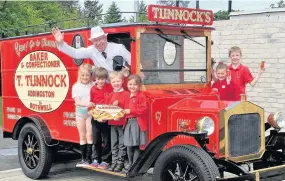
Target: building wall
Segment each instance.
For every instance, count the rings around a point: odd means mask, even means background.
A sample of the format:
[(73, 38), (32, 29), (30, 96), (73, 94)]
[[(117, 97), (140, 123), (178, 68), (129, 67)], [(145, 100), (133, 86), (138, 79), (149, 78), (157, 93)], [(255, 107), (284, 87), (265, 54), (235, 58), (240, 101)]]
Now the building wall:
[(269, 8), (267, 9), (261, 10), (249, 11), (243, 12), (245, 11), (235, 12), (231, 12), (230, 14), (230, 18), (231, 20), (235, 20), (249, 18), (254, 18), (252, 19), (260, 18), (264, 18), (280, 16), (285, 16), (285, 8)]
[(212, 57), (219, 61), (219, 60), (230, 63), (228, 56), (228, 49), (233, 46), (239, 46), (242, 50), (242, 63), (248, 66), (252, 72), (254, 76), (257, 74), (261, 60), (264, 60), (266, 70), (262, 75), (259, 81), (255, 86), (256, 87), (247, 86), (247, 90), (248, 100), (249, 100), (265, 108), (267, 117), (268, 112), (285, 111), (285, 16), (264, 17), (262, 16), (258, 18), (242, 19), (219, 21), (214, 22), (213, 26), (217, 29), (212, 34), (212, 39), (215, 43), (212, 47)]

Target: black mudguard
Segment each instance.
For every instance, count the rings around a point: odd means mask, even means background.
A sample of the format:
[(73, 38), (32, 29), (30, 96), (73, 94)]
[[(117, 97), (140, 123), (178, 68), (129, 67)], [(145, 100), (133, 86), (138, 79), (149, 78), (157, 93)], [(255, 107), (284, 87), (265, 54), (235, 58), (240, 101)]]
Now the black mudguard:
[(274, 150), (285, 149), (285, 133), (283, 132), (279, 132), (276, 130), (270, 130), (270, 135), (266, 137), (266, 150)]
[(199, 144), (200, 144), (203, 149), (207, 151), (207, 149), (205, 146), (208, 141), (207, 133), (187, 132), (168, 132), (157, 137), (150, 143), (148, 145), (141, 156), (140, 157), (133, 165), (127, 174), (128, 177), (132, 177), (140, 175), (145, 174), (155, 161), (161, 153), (163, 149), (167, 144), (170, 140), (179, 135), (183, 135), (187, 136), (194, 137)]
[(47, 126), (43, 120), (38, 116), (30, 116), (28, 117), (23, 117), (17, 121), (17, 122), (14, 128), (13, 133), (12, 139), (17, 140), (19, 136), (19, 134), (22, 128), (25, 124), (29, 122), (33, 122), (37, 127), (43, 136), (46, 144), (48, 145), (53, 144), (52, 142), (52, 138), (49, 130)]

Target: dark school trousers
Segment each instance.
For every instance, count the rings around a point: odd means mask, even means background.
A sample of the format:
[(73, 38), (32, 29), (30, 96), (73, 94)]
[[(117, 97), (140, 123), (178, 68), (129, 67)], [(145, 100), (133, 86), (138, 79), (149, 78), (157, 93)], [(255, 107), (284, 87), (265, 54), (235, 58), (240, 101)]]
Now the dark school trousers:
[(112, 159), (112, 163), (123, 164), (126, 156), (126, 148), (124, 144), (124, 135), (123, 126), (111, 125), (111, 141)]
[[(100, 164), (103, 160), (104, 161), (109, 163), (111, 160), (111, 144), (110, 131), (110, 127), (108, 124), (108, 122), (99, 122), (93, 119), (92, 120), (92, 128), (93, 142), (96, 154), (95, 152), (94, 160), (95, 159), (97, 159)], [(105, 157), (105, 159), (102, 159), (102, 155), (106, 156)], [(102, 142), (104, 146), (103, 148), (102, 146)]]

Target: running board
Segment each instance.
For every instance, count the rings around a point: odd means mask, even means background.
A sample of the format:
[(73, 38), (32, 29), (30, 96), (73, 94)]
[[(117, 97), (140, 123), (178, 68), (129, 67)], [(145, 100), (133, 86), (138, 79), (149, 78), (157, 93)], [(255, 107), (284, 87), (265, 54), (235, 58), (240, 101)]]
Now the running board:
[(127, 177), (126, 174), (122, 173), (109, 171), (102, 169), (97, 168), (92, 166), (87, 165), (87, 166), (78, 167), (76, 168), (81, 168), (91, 170), (102, 173), (104, 173), (112, 175), (126, 178)]

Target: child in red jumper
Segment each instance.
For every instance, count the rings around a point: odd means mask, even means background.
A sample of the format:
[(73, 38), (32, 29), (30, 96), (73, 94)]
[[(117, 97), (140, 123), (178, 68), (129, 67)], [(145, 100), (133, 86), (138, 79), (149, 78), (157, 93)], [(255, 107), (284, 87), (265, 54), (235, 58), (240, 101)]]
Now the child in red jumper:
[(226, 64), (220, 63), (219, 63), (216, 68), (217, 79), (212, 86), (212, 88), (218, 92), (220, 96), (220, 100), (232, 101), (236, 101), (239, 100), (236, 95), (238, 95), (234, 92), (236, 91), (236, 87), (231, 80), (231, 76), (229, 75), (227, 75), (228, 68)]
[(133, 164), (139, 158), (140, 154), (140, 145), (146, 144), (147, 116), (146, 118), (147, 108), (147, 104), (145, 95), (141, 91), (142, 82), (141, 78), (137, 75), (131, 75), (128, 79), (127, 87), (130, 92), (130, 96), (126, 99), (125, 106), (126, 121), (127, 121), (124, 131), (124, 143), (127, 148), (127, 152), (128, 158), (129, 163), (124, 170), (126, 173), (130, 169)]
[[(111, 160), (111, 154), (109, 155), (107, 159), (103, 161), (102, 158), (102, 152), (107, 154), (110, 153), (111, 149), (110, 144), (111, 146), (110, 133), (110, 127), (107, 122), (98, 122), (96, 119), (95, 121), (92, 117), (92, 128), (93, 142), (96, 154), (96, 156), (93, 161), (92, 166), (104, 169), (106, 168)], [(95, 71), (95, 76), (96, 84), (91, 88), (90, 93), (91, 102), (95, 104), (104, 104), (105, 99), (107, 95), (113, 91), (112, 87), (109, 83), (105, 83), (108, 77), (108, 72), (105, 68), (101, 67), (97, 67)], [(102, 148), (102, 141), (103, 139), (104, 148)]]
[[(126, 148), (124, 145), (124, 137), (123, 132), (124, 118), (119, 119), (121, 120), (109, 120), (108, 123), (111, 127), (111, 140), (112, 160), (112, 164), (106, 169), (109, 171), (121, 172), (124, 167), (124, 159), (126, 156)], [(129, 97), (129, 92), (124, 90), (122, 86), (123, 85), (124, 75), (122, 72), (111, 72), (109, 76), (110, 77), (110, 81), (113, 88), (113, 92), (108, 95), (105, 100), (105, 104), (110, 104), (118, 106), (122, 108), (124, 107), (125, 100)]]

